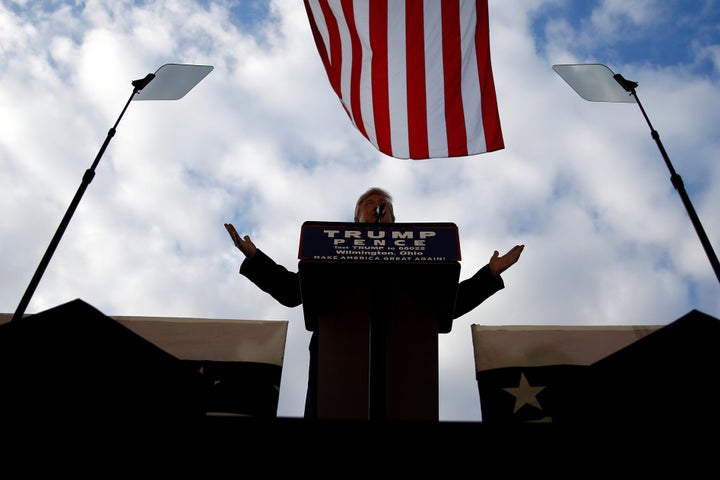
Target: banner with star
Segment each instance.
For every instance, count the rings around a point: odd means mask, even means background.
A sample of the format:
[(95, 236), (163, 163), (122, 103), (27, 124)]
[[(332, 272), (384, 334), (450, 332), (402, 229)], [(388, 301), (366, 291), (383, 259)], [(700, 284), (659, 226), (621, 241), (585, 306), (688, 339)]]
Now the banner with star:
[(657, 330), (660, 326), (483, 326), (473, 324), (471, 328), (483, 423), (521, 423), (530, 422), (551, 423), (559, 405), (556, 395), (559, 389), (554, 387), (580, 377), (591, 364), (623, 348)]
[(198, 371), (206, 384), (203, 392), (206, 414), (211, 415), (238, 415), (260, 417), (276, 417), (288, 326), (287, 320), (255, 320), (163, 317), (115, 316), (114, 320), (175, 357), (189, 368)]

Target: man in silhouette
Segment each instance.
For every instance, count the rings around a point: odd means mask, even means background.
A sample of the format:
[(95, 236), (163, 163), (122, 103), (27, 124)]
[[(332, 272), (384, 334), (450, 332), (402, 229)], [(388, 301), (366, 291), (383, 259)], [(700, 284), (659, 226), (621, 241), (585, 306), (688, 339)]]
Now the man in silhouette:
[[(226, 222), (225, 227), (237, 248), (245, 255), (239, 272), (283, 305), (289, 307), (295, 307), (303, 304), (298, 273), (290, 271), (283, 266), (276, 263), (254, 244), (248, 235), (241, 237), (233, 225)], [(496, 292), (504, 288), (504, 282), (500, 274), (517, 262), (525, 245), (515, 245), (503, 256), (496, 249), (489, 262), (468, 279), (461, 281), (458, 285), (454, 318), (458, 318), (472, 310)], [(395, 223), (395, 217), (391, 194), (381, 188), (373, 187), (364, 192), (357, 200), (354, 215), (354, 221), (360, 223)], [(310, 356), (308, 385), (304, 415), (307, 419), (316, 417), (317, 360), (317, 332), (313, 332), (309, 346)]]

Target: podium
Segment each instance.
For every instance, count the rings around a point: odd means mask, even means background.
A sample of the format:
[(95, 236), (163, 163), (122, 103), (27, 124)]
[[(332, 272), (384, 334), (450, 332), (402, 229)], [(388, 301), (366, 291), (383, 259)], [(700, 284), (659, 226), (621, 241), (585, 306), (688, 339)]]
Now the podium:
[(306, 328), (318, 336), (317, 406), (318, 418), (388, 420), (438, 420), (438, 334), (451, 331), (460, 269), (460, 253), (457, 228), (453, 223), (398, 223), (392, 224), (305, 222), (302, 228), (298, 266)]

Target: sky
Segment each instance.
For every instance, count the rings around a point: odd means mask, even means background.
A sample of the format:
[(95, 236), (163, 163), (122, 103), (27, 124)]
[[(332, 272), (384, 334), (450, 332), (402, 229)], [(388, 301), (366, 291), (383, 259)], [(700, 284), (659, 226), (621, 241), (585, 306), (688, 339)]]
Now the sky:
[(591, 102), (579, 97), (551, 67), (556, 64), (600, 63), (638, 83), (637, 94), (690, 198), (714, 252), (720, 252), (720, 10), (720, 1), (644, 0), (627, 1), (489, 0), (491, 58), (505, 149), (456, 159), (402, 160), (383, 155), (355, 129), (332, 90), (313, 41), (303, 3), (297, 0), (259, 1), (60, 1), (0, 0), (0, 249), (0, 312), (14, 313), (61, 221), (132, 92), (132, 83), (170, 62), (212, 66), (212, 72), (179, 101), (131, 101), (99, 161), (95, 172), (25, 312), (34, 314), (79, 298), (108, 315), (289, 321), (277, 416), (303, 416), (310, 332), (305, 329), (301, 307), (285, 308), (238, 273), (243, 258), (222, 226), (228, 221), (280, 264), (296, 271), (300, 229), (304, 221), (351, 221), (356, 197), (373, 185), (391, 192), (398, 222), (454, 222), (459, 228), (462, 280), (487, 263), (494, 250), (504, 253), (517, 243), (526, 245), (520, 260), (503, 274), (505, 288), (456, 321), (452, 331), (439, 337), (440, 421), (481, 421), (470, 325), (666, 325), (695, 309), (720, 319), (720, 282), (679, 195), (670, 182), (670, 172), (637, 104)]

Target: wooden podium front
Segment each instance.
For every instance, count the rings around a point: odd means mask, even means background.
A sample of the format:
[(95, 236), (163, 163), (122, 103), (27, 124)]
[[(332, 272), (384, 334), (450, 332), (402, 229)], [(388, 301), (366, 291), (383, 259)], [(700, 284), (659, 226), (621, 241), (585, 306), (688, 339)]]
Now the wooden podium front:
[(317, 406), (319, 418), (348, 419), (438, 420), (438, 334), (450, 332), (460, 270), (460, 258), (457, 228), (454, 224), (374, 224), (305, 222), (301, 236), (299, 271), (306, 328), (318, 334), (318, 379)]

